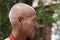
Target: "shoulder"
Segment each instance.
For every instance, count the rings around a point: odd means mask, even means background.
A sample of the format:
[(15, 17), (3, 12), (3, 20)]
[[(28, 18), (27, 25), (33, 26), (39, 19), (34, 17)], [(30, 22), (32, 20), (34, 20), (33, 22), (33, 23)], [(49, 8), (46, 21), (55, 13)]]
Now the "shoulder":
[(7, 39), (3, 39), (6, 40), (11, 40), (9, 38), (5, 38)]

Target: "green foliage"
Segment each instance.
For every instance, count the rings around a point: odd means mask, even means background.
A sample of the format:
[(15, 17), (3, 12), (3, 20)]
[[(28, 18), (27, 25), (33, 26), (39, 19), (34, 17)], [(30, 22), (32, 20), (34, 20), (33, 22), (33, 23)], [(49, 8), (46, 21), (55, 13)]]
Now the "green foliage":
[(24, 2), (26, 0), (0, 0), (0, 40), (4, 40), (4, 38), (8, 37), (9, 34), (11, 30), (11, 27), (8, 16), (10, 9), (14, 4), (20, 2)]
[[(32, 4), (32, 0), (31, 1), (27, 0), (27, 2), (26, 2), (26, 0), (0, 0), (0, 40), (4, 40), (4, 38), (6, 38), (9, 34), (11, 30), (11, 26), (9, 21), (8, 14), (9, 13), (10, 9), (15, 3), (18, 3), (18, 2), (24, 2), (24, 3), (28, 3), (30, 5)], [(50, 5), (50, 8), (51, 8), (49, 11), (49, 12), (46, 12), (43, 10), (44, 6), (42, 2), (39, 3), (39, 7), (36, 9), (37, 15), (38, 16), (37, 19), (40, 19), (41, 17), (45, 19), (45, 23), (46, 23), (46, 25), (50, 26), (50, 27), (53, 27), (51, 26), (52, 25), (52, 22), (55, 22), (53, 21), (52, 16), (53, 15), (53, 10), (57, 9), (60, 10), (59, 8), (60, 8), (60, 5), (58, 4), (58, 5), (56, 4), (56, 5)], [(60, 15), (58, 19), (60, 18)], [(54, 9), (52, 10), (52, 9)], [(52, 11), (51, 11), (52, 10)], [(59, 12), (60, 13), (60, 12)]]
[[(15, 3), (20, 2), (20, 0), (0, 0), (0, 40), (4, 40), (4, 38), (8, 37), (9, 34), (11, 30), (11, 27), (8, 16), (10, 9)], [(22, 2), (22, 1), (21, 0), (21, 2)]]
[(27, 4), (31, 6), (32, 6), (32, 4), (33, 0), (23, 0), (22, 2)]
[(45, 24), (49, 26), (50, 27), (52, 27), (52, 23), (54, 22), (52, 16), (54, 12), (51, 8), (52, 7), (49, 7), (49, 11), (47, 12), (44, 11), (44, 7), (45, 6), (41, 5), (36, 9), (37, 13), (37, 20), (40, 20), (38, 19), (43, 18), (45, 20)]
[(0, 0), (0, 40), (2, 40), (6, 37), (7, 37), (10, 31), (10, 27), (11, 29), (8, 17), (8, 15), (10, 7), (10, 0)]
[(59, 15), (57, 17), (53, 18), (55, 22), (59, 20), (60, 20), (60, 3), (58, 4), (50, 5), (53, 10), (57, 10), (57, 12), (55, 12)]

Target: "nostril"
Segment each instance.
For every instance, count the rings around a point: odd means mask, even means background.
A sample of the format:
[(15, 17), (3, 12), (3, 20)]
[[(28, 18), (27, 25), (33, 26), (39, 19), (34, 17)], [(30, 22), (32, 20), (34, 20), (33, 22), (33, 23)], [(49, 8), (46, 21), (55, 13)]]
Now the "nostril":
[(31, 40), (31, 38), (29, 37), (27, 37), (26, 40)]

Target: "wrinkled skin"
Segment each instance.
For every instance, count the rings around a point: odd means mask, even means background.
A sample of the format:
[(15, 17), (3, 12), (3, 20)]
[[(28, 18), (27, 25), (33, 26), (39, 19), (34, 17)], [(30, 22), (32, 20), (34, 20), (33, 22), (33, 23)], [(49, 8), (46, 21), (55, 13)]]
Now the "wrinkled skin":
[[(31, 40), (32, 40), (35, 34), (34, 27), (38, 28), (38, 25), (36, 21), (36, 12), (31, 8), (23, 4), (18, 4), (20, 5), (16, 5), (12, 7), (12, 10), (11, 8), (13, 15), (12, 13), (13, 16), (12, 17), (14, 21), (14, 24), (12, 26), (12, 33), (16, 40), (26, 40), (26, 38)], [(23, 14), (25, 15), (21, 16), (19, 15)], [(23, 16), (26, 16), (26, 18), (24, 17)], [(18, 7), (19, 7), (19, 8), (18, 9)], [(23, 10), (22, 11), (22, 9), (23, 9)], [(27, 37), (28, 37), (29, 38), (27, 38)]]

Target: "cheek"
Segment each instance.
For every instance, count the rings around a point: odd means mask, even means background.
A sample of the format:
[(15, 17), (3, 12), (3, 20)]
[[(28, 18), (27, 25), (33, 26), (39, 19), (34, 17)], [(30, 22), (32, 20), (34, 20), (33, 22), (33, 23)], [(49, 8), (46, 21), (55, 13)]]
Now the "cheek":
[(29, 34), (33, 35), (34, 33), (34, 25), (32, 21), (25, 21), (23, 25), (25, 31), (26, 30)]
[(25, 26), (32, 28), (34, 25), (35, 24), (31, 21), (25, 21), (24, 25), (25, 23)]
[(28, 26), (30, 30), (33, 30), (34, 26), (33, 22), (31, 20), (29, 23), (28, 21)]
[(34, 31), (34, 26), (33, 22), (29, 22), (28, 25), (27, 29), (28, 27), (28, 32), (30, 32), (33, 36), (35, 32)]

